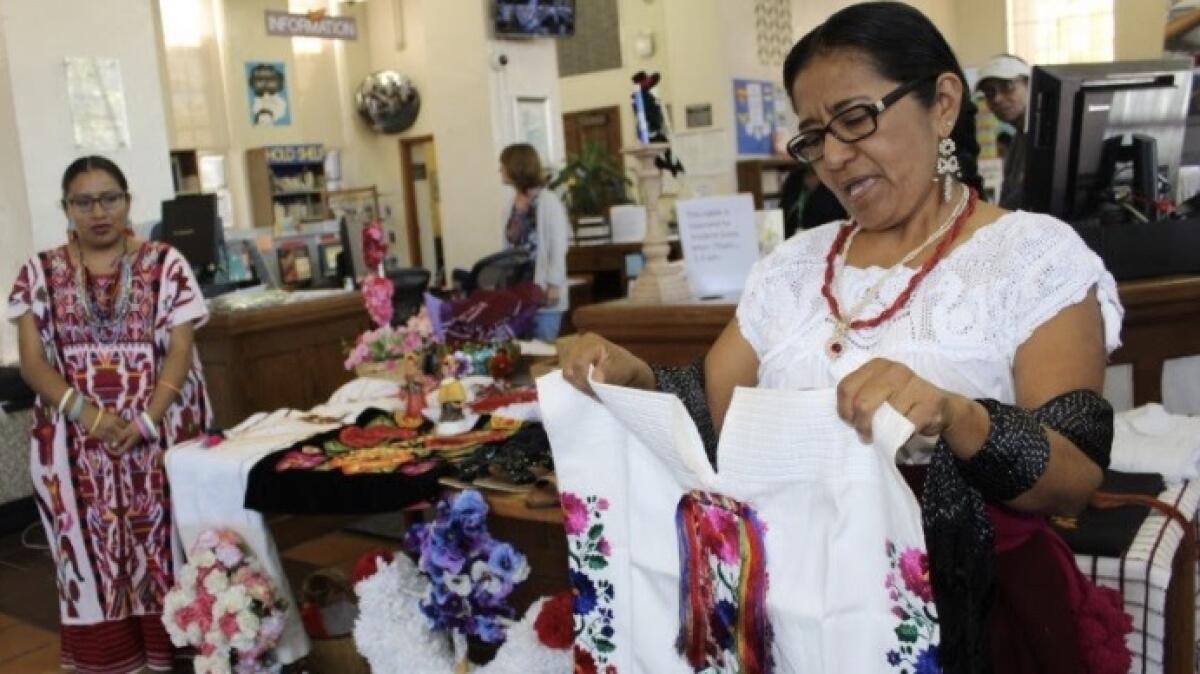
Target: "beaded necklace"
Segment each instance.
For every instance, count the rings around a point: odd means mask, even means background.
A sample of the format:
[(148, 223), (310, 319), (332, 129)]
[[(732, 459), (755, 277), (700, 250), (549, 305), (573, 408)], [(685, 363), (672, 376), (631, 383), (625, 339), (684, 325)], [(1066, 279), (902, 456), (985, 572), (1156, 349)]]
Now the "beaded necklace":
[[(821, 290), (835, 323), (834, 330), (826, 345), (826, 352), (831, 359), (837, 359), (845, 350), (844, 337), (851, 330), (876, 327), (893, 317), (908, 301), (917, 287), (943, 256), (975, 209), (978, 194), (972, 189), (963, 185), (963, 194), (950, 215), (921, 245), (911, 251), (881, 277), (849, 312), (843, 315), (833, 289), (836, 271), (845, 266), (845, 252), (859, 228), (854, 221), (844, 225), (836, 236), (826, 257), (824, 280)], [(853, 318), (875, 299), (884, 284), (891, 276), (939, 238), (940, 242), (931, 257), (922, 264), (896, 299), (876, 317), (869, 319)], [(841, 265), (836, 263), (841, 255)]]
[(116, 294), (111, 311), (106, 311), (91, 291), (88, 282), (88, 273), (82, 249), (77, 242), (78, 265), (76, 267), (75, 281), (77, 294), (80, 298), (85, 320), (90, 326), (97, 341), (105, 345), (115, 344), (119, 338), (130, 307), (132, 291), (132, 272), (127, 239), (122, 239), (123, 249), (120, 259)]

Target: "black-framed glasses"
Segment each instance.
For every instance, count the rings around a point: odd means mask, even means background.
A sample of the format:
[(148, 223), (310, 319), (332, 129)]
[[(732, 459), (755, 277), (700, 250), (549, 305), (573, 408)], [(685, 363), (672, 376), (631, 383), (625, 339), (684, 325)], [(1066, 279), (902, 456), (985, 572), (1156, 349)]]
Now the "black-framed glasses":
[(91, 212), (96, 204), (100, 204), (103, 210), (107, 212), (112, 212), (118, 209), (125, 201), (128, 195), (124, 192), (113, 191), (94, 196), (84, 195), (69, 197), (65, 201), (70, 208), (81, 213)]
[(877, 117), (884, 111), (912, 91), (935, 76), (926, 76), (903, 84), (873, 103), (862, 103), (850, 106), (837, 113), (824, 127), (802, 131), (791, 139), (787, 145), (787, 152), (794, 160), (810, 164), (823, 158), (826, 134), (831, 134), (843, 143), (855, 143), (872, 135), (878, 128)]

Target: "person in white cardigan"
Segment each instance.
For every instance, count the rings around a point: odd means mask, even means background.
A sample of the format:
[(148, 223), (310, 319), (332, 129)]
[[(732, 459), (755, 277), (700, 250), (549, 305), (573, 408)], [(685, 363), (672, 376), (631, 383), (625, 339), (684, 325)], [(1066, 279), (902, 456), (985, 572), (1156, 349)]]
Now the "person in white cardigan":
[(538, 312), (533, 336), (541, 341), (553, 342), (559, 333), (563, 316), (568, 307), (568, 296), (566, 278), (566, 258), (570, 225), (565, 207), (556, 193), (545, 187), (545, 179), (537, 151), (529, 144), (520, 143), (507, 146), (500, 154), (500, 171), (504, 184), (513, 187), (505, 201), (502, 217), (505, 249), (522, 248), (534, 258), (534, 282), (545, 291), (545, 306)]

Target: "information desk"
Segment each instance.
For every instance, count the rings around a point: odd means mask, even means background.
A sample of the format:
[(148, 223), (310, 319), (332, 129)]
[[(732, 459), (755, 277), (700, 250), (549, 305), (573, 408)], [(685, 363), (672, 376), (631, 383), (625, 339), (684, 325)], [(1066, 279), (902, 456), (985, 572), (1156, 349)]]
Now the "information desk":
[(329, 393), (353, 378), (353, 373), (344, 370), (344, 348), (368, 327), (369, 321), (360, 293), (356, 291), (327, 292), (302, 294), (283, 304), (228, 310), (213, 311), (208, 323), (198, 331), (196, 340), (217, 423), (220, 427), (229, 427), (257, 412), (284, 409), (307, 410), (325, 401)]
[[(1200, 276), (1181, 276), (1123, 282), (1118, 284), (1120, 299), (1126, 311), (1121, 334), (1123, 346), (1112, 355), (1112, 364), (1132, 364), (1134, 404), (1161, 400), (1161, 376), (1164, 360), (1200, 353)], [(617, 300), (579, 308), (572, 317), (578, 332), (595, 332), (628, 349), (636, 355), (654, 364), (673, 366), (686, 365), (703, 356), (734, 315), (736, 304), (730, 300), (700, 301), (674, 305), (635, 304), (627, 300)]]

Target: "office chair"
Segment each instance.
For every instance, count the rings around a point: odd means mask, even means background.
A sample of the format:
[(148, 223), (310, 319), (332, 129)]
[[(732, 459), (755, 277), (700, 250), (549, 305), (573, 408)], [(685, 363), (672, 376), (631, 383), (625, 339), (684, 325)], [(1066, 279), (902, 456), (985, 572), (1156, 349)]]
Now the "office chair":
[(404, 325), (409, 317), (417, 313), (424, 302), (424, 293), (428, 287), (431, 276), (431, 271), (420, 267), (389, 270), (385, 272), (388, 279), (393, 281), (394, 289), (392, 300), (394, 310), (392, 324), (396, 326)]
[(464, 295), (469, 295), (477, 289), (490, 290), (504, 289), (525, 281), (532, 281), (534, 272), (534, 260), (525, 250), (513, 249), (489, 255), (477, 261), (469, 273), (459, 270), (454, 271), (454, 280)]

